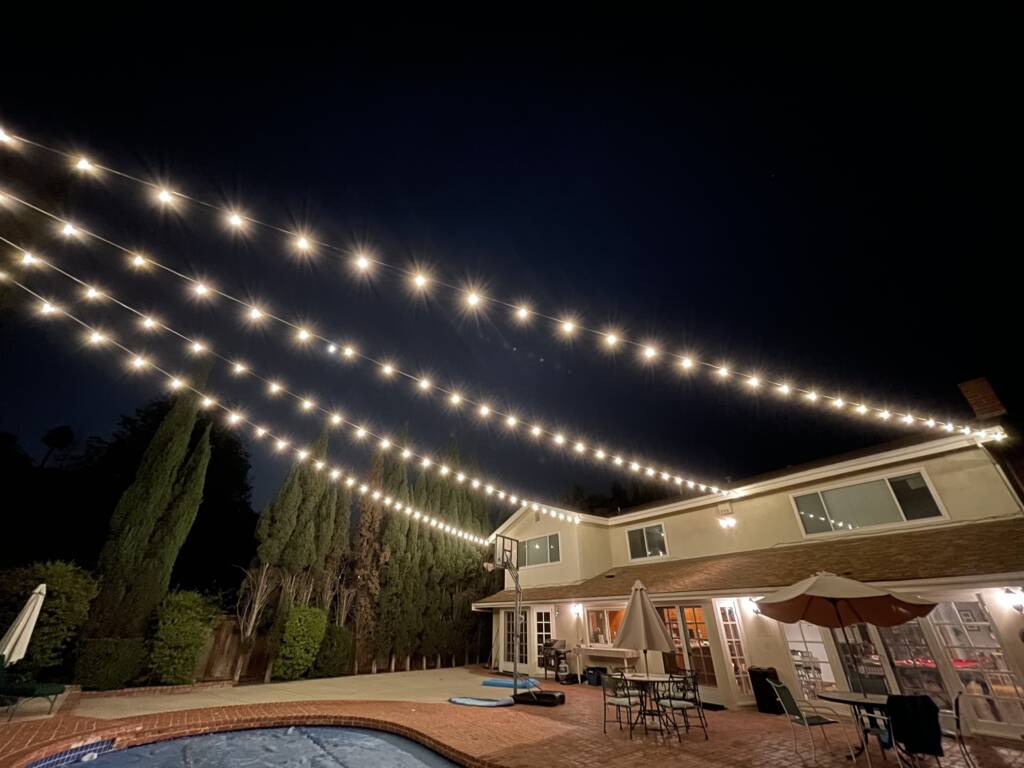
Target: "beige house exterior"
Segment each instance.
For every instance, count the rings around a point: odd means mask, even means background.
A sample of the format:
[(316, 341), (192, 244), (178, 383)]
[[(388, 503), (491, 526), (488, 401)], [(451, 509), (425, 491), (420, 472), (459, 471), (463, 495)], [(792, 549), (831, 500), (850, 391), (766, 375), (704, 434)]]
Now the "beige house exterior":
[[(957, 436), (911, 441), (778, 473), (731, 488), (727, 497), (686, 499), (628, 510), (609, 518), (565, 512), (565, 519), (523, 507), (495, 532), (517, 540), (524, 612), (520, 667), (539, 675), (538, 650), (545, 638), (566, 640), (573, 672), (588, 667), (642, 666), (634, 652), (612, 647), (633, 580), (642, 580), (676, 641), (677, 654), (649, 654), (651, 671), (685, 668), (697, 671), (704, 700), (730, 708), (754, 703), (747, 668), (772, 666), (791, 688), (811, 697), (821, 690), (854, 688), (839, 653), (855, 661), (862, 685), (875, 692), (930, 693), (943, 708), (960, 692), (969, 730), (1002, 735), (1024, 736), (1024, 507), (990, 436)], [(923, 596), (940, 604), (928, 617), (897, 628), (853, 627), (849, 647), (838, 634), (806, 624), (783, 625), (758, 614), (754, 599), (823, 569), (899, 592)], [(493, 656), (497, 667), (512, 669), (513, 583), (507, 574), (505, 589), (474, 604), (476, 610), (494, 612)]]

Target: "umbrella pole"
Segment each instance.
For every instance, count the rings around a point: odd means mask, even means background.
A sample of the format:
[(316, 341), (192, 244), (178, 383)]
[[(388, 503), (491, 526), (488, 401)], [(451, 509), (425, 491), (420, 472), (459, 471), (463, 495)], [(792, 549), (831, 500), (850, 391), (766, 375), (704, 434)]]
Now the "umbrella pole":
[(837, 619), (842, 629), (847, 651), (847, 654), (840, 654), (843, 656), (848, 656), (851, 662), (851, 670), (858, 684), (861, 693), (864, 693), (863, 681), (857, 668), (857, 661), (854, 655), (852, 645), (848, 634), (846, 625), (842, 621), (839, 615), (838, 606), (838, 601), (834, 599), (832, 601), (835, 611)]

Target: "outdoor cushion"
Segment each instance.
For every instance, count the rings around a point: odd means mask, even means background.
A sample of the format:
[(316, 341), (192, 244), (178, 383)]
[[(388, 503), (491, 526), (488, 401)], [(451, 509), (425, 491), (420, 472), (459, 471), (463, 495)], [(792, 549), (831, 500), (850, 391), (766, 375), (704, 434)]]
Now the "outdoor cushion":
[(657, 702), (660, 707), (676, 709), (696, 709), (696, 705), (693, 701), (682, 699), (661, 699)]
[(639, 699), (631, 697), (609, 697), (605, 699), (606, 703), (618, 706), (639, 706)]
[(794, 717), (793, 720), (798, 723), (813, 726), (817, 726), (831, 724), (835, 724), (839, 721), (818, 715), (805, 715), (802, 722), (799, 718)]

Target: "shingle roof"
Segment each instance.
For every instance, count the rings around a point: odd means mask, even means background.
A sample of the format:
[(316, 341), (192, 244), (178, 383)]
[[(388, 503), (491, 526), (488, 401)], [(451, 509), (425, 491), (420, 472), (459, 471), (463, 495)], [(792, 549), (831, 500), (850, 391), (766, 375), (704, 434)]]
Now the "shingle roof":
[[(523, 600), (537, 602), (627, 596), (635, 579), (641, 580), (651, 593), (697, 593), (778, 587), (793, 583), (821, 570), (867, 582), (899, 581), (1024, 572), (1024, 519), (1017, 517), (1002, 520), (847, 539), (839, 539), (730, 554), (617, 567), (577, 584), (525, 588)], [(505, 590), (478, 601), (477, 605), (508, 603), (515, 598), (512, 590)]]

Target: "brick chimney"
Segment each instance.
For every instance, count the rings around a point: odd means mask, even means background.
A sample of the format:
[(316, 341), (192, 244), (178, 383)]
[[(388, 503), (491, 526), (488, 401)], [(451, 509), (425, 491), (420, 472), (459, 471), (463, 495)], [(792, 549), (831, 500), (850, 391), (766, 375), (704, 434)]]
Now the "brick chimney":
[(970, 406), (976, 418), (980, 421), (988, 421), (1008, 413), (987, 379), (983, 377), (970, 380), (959, 385), (960, 390)]

